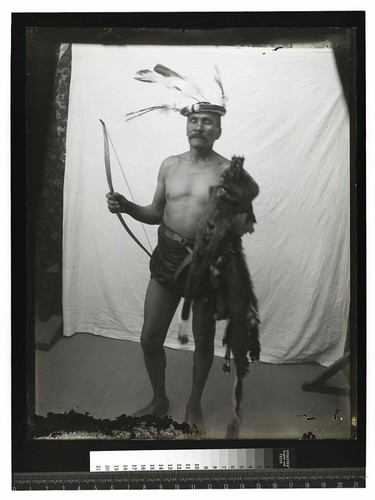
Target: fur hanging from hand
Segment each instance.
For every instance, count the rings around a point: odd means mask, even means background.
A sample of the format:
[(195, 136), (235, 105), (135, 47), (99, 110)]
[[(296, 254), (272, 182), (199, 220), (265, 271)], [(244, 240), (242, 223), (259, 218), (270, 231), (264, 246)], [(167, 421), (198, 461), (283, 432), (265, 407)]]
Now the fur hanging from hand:
[(210, 270), (210, 279), (217, 296), (216, 319), (228, 319), (223, 344), (227, 346), (223, 371), (230, 372), (230, 357), (233, 352), (235, 368), (234, 404), (231, 421), (228, 426), (227, 436), (234, 439), (238, 433), (240, 414), (240, 404), (242, 397), (242, 379), (247, 374), (249, 365), (248, 353), (252, 361), (258, 360), (260, 355), (258, 305), (249, 271), (246, 262), (242, 247), (241, 237), (230, 231), (232, 220), (238, 214), (245, 213), (253, 219), (252, 202), (259, 192), (258, 185), (243, 168), (244, 158), (233, 156), (230, 166), (223, 172), (219, 185), (211, 188), (208, 204), (199, 224), (197, 236), (185, 290), (185, 297), (182, 310), (179, 340), (184, 344), (187, 340), (184, 330), (190, 313), (191, 304), (196, 294), (199, 279), (205, 271)]
[(252, 282), (243, 251), (241, 238), (237, 236), (226, 237), (221, 248), (216, 263), (212, 266), (211, 275), (215, 287), (218, 293), (216, 319), (228, 319), (223, 342), (227, 347), (224, 367), (224, 371), (230, 372), (229, 360), (231, 351), (233, 353), (237, 375), (242, 378), (247, 374), (249, 366), (247, 352), (249, 354), (251, 361), (259, 360), (260, 350), (258, 327), (259, 327), (258, 304), (254, 291)]
[(200, 278), (205, 271), (216, 264), (225, 243), (233, 218), (240, 213), (245, 213), (253, 217), (252, 202), (259, 192), (258, 186), (254, 180), (243, 168), (244, 157), (233, 156), (230, 166), (222, 173), (219, 185), (211, 188), (208, 202), (198, 227), (197, 236), (185, 291), (185, 299), (182, 311), (182, 320), (188, 320), (190, 306), (196, 292), (196, 288)]

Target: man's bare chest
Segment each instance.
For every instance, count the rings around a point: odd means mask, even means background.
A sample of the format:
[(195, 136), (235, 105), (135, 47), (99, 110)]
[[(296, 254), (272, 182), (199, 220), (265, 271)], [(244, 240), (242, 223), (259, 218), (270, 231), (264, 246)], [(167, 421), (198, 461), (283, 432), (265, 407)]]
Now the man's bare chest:
[(206, 171), (202, 172), (192, 170), (186, 171), (181, 170), (173, 172), (167, 177), (165, 185), (166, 189), (166, 200), (174, 200), (187, 197), (202, 200), (206, 200), (208, 197), (210, 187), (218, 184), (220, 179), (221, 171), (218, 169), (211, 169)]

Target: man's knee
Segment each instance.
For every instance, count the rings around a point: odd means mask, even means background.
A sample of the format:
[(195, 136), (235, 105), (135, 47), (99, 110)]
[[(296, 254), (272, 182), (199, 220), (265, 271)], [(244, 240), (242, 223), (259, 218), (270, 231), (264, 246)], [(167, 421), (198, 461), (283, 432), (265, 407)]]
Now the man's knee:
[(151, 327), (144, 326), (141, 335), (141, 345), (144, 352), (150, 352), (154, 351), (163, 347), (164, 341), (164, 337), (157, 331)]
[(194, 334), (195, 350), (201, 353), (209, 354), (213, 353), (214, 349), (214, 339), (215, 331), (213, 327), (210, 331), (195, 331)]

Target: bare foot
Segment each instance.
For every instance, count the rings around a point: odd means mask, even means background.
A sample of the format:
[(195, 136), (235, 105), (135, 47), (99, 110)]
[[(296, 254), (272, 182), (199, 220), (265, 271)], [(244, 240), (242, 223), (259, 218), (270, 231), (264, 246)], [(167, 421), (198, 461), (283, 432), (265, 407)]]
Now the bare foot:
[(134, 413), (134, 417), (139, 417), (147, 415), (151, 415), (159, 417), (163, 417), (169, 409), (169, 401), (167, 397), (162, 399), (156, 399), (158, 400), (153, 399), (150, 404)]
[(201, 407), (200, 405), (190, 405), (188, 404), (186, 408), (185, 422), (189, 424), (191, 426), (196, 425), (203, 434), (205, 431), (204, 424)]
[(238, 439), (239, 431), (240, 419), (236, 417), (232, 417), (230, 421), (227, 426), (227, 428), (226, 439), (230, 439), (235, 440), (233, 439)]

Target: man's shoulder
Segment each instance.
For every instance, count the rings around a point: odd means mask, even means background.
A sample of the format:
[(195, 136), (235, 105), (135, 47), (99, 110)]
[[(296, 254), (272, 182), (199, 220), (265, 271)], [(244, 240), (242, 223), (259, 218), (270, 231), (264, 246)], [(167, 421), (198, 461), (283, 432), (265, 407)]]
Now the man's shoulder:
[(183, 154), (172, 155), (164, 159), (162, 165), (166, 165), (175, 164), (175, 163), (180, 161), (184, 157), (185, 153), (181, 153)]
[(162, 169), (167, 169), (171, 167), (173, 167), (188, 159), (188, 153), (181, 153), (183, 154), (172, 155), (166, 158), (162, 163)]
[(231, 160), (227, 159), (227, 158), (220, 155), (219, 154), (220, 158), (220, 159), (222, 163), (225, 167), (229, 167), (231, 163)]
[(231, 161), (223, 156), (219, 154), (217, 154), (217, 158), (218, 162), (220, 165), (222, 171), (226, 170), (230, 165), (231, 163)]
[(176, 161), (190, 161), (191, 159), (189, 151), (187, 151), (180, 154), (174, 156), (169, 157), (173, 159)]
[(165, 178), (168, 174), (170, 172), (177, 166), (181, 163), (181, 158), (179, 158), (183, 155), (173, 155), (164, 159), (161, 165), (159, 174), (160, 178)]

